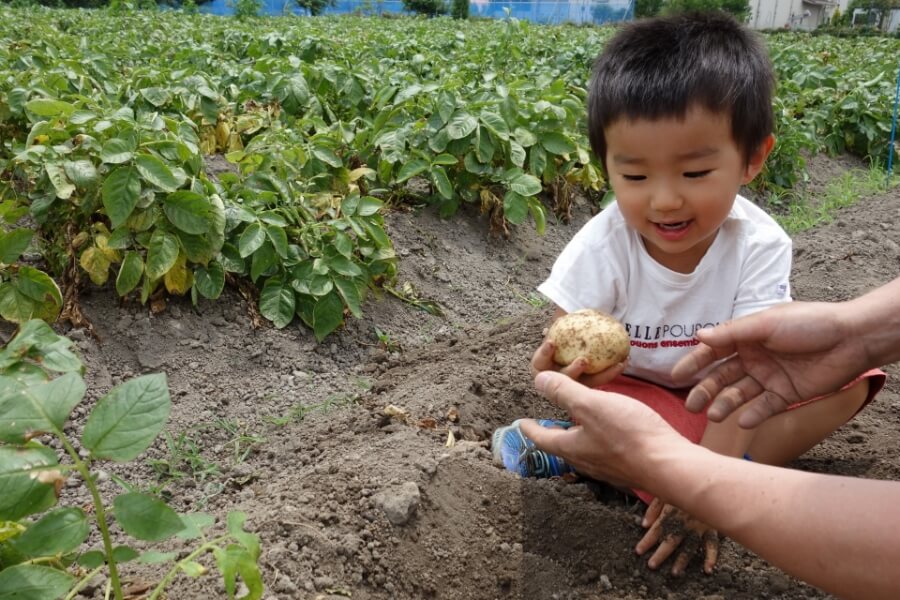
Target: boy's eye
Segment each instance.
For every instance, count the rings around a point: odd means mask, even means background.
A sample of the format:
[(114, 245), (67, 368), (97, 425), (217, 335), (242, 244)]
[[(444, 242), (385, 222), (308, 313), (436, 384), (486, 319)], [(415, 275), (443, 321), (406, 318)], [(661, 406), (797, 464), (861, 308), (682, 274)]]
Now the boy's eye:
[(646, 176), (642, 175), (630, 175), (622, 174), (623, 178), (628, 181), (641, 181), (646, 179)]
[(705, 170), (701, 171), (684, 172), (684, 176), (688, 178), (700, 178), (705, 176), (712, 172), (711, 170)]

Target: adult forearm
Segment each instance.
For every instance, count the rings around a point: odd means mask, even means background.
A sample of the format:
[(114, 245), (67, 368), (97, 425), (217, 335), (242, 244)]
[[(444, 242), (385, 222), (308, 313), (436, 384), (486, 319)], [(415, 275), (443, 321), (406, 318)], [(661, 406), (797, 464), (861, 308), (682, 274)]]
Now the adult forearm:
[(686, 445), (655, 460), (646, 472), (652, 483), (649, 489), (699, 519), (709, 524), (788, 573), (841, 597), (870, 599), (897, 598), (900, 591), (900, 574), (896, 567), (900, 560), (900, 509), (900, 483), (857, 479), (813, 474), (766, 466), (721, 456), (699, 447)]
[(900, 360), (900, 277), (861, 297), (842, 304), (841, 309), (845, 324), (846, 334), (858, 336), (863, 341), (868, 367), (880, 366)]

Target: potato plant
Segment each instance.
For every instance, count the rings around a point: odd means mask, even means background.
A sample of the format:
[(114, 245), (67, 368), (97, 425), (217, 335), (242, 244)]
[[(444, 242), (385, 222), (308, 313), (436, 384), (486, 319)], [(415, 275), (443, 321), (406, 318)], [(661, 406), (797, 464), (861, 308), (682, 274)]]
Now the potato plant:
[[(0, 259), (8, 258), (0, 272), (0, 316), (21, 322), (35, 316), (51, 318), (59, 312), (59, 295), (39, 268), (62, 282), (64, 311), (71, 305), (79, 281), (114, 282), (117, 292), (147, 301), (166, 293), (216, 299), (229, 279), (257, 288), (261, 314), (281, 328), (298, 316), (320, 339), (341, 325), (346, 315), (358, 316), (367, 290), (393, 280), (396, 259), (383, 222), (383, 206), (400, 202), (435, 203), (447, 217), (469, 202), (488, 214), (495, 232), (530, 221), (543, 232), (549, 207), (564, 218), (573, 189), (599, 200), (607, 187), (585, 136), (584, 104), (591, 62), (611, 34), (609, 29), (541, 26), (519, 21), (380, 20), (377, 28), (364, 18), (258, 19), (241, 22), (196, 14), (2, 8), (0, 27), (0, 206), (7, 206)], [(892, 77), (885, 70), (900, 50), (897, 40), (848, 40), (792, 34), (769, 37), (781, 81), (776, 106), (778, 143), (756, 188), (780, 192), (804, 181), (806, 151), (853, 152), (882, 163), (886, 158)], [(39, 253), (47, 267), (13, 257), (27, 233), (34, 230), (30, 254)], [(227, 157), (234, 171), (212, 177), (207, 166), (212, 155)]]
[[(203, 513), (179, 515), (157, 497), (136, 491), (121, 492), (108, 506), (101, 496), (92, 466), (98, 460), (131, 462), (152, 444), (164, 425), (171, 407), (165, 374), (146, 375), (123, 383), (98, 400), (88, 416), (79, 443), (89, 454), (86, 459), (79, 456), (67, 422), (72, 411), (82, 400), (87, 388), (81, 376), (85, 367), (71, 349), (71, 341), (54, 333), (42, 320), (24, 322), (20, 330), (0, 352), (0, 597), (27, 600), (49, 600), (63, 597), (72, 598), (91, 581), (106, 573), (106, 597), (124, 599), (120, 569), (130, 561), (171, 565), (149, 597), (158, 599), (177, 574), (201, 577), (208, 569), (199, 559), (210, 552), (223, 576), (227, 597), (234, 598), (238, 577), (249, 589), (248, 599), (261, 598), (263, 587), (257, 562), (260, 550), (258, 536), (244, 531), (245, 514), (229, 513), (225, 534), (209, 536), (215, 519)], [(134, 549), (127, 545), (114, 545), (114, 525), (123, 534), (145, 542), (158, 542), (174, 537), (197, 542), (197, 547), (180, 560), (177, 553)], [(63, 485), (74, 472), (80, 476), (92, 497), (91, 509), (56, 505)], [(99, 548), (85, 546), (93, 527), (98, 531), (102, 542)], [(58, 439), (62, 447), (61, 456), (44, 443), (49, 436)]]

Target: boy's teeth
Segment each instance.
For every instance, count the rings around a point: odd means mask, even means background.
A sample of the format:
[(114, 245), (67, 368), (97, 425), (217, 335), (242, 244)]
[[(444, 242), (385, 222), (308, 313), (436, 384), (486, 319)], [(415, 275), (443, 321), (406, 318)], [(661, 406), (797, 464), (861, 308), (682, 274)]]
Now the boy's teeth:
[(682, 228), (685, 224), (685, 222), (680, 222), (676, 223), (660, 223), (660, 226), (665, 229), (678, 229)]

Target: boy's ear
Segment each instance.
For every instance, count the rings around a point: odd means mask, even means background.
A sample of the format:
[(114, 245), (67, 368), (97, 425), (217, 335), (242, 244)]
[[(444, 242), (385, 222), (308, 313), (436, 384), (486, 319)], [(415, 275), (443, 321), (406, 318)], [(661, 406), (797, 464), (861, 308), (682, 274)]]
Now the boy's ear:
[(770, 133), (763, 141), (750, 157), (745, 169), (744, 175), (742, 179), (742, 184), (747, 184), (755, 178), (759, 174), (763, 167), (768, 156), (774, 147), (775, 141), (774, 135)]

